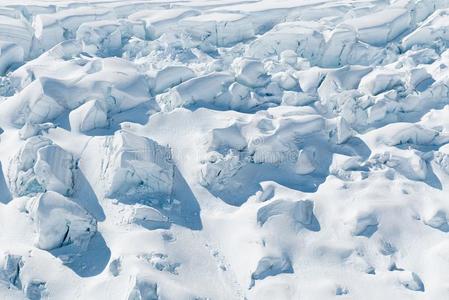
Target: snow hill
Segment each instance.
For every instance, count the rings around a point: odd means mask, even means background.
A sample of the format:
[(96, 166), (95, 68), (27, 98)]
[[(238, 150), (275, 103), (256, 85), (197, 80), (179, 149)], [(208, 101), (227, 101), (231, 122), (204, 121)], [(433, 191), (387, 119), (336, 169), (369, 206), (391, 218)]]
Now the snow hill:
[(115, 299), (138, 300), (163, 299), (303, 299), (449, 299), (449, 0), (64, 0), (2, 0), (0, 4), (0, 299)]

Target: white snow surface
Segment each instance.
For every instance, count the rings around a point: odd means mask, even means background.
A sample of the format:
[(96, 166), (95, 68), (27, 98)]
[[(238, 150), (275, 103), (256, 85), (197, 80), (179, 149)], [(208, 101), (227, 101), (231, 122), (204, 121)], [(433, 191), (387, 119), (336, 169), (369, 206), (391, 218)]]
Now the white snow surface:
[(176, 299), (437, 299), (449, 298), (449, 0), (57, 0), (1, 0), (0, 5), (0, 299), (124, 299), (131, 300)]

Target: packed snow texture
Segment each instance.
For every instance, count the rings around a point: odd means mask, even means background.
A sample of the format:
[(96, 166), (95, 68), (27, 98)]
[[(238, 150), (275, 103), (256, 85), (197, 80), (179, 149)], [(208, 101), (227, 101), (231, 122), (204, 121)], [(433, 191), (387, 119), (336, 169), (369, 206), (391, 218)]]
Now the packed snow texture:
[(0, 4), (0, 299), (118, 299), (139, 300), (164, 299), (449, 299), (449, 0), (193, 0), (171, 1), (137, 0), (2, 0)]

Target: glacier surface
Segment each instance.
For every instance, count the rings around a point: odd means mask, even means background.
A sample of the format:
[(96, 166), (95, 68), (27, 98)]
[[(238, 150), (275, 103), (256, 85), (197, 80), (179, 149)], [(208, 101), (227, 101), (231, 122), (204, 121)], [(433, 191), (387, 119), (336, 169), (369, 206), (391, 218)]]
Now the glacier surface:
[(0, 299), (120, 299), (137, 300), (170, 299), (449, 299), (449, 0), (2, 0), (0, 4)]

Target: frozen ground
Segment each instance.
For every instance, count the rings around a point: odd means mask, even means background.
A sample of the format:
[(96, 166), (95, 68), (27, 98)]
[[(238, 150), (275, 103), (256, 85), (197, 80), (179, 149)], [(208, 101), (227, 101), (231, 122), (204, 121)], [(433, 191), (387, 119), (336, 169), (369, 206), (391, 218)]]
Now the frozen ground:
[(335, 299), (449, 299), (449, 0), (191, 0), (169, 1), (121, 0), (67, 1), (35, 0), (2, 0), (0, 10), (0, 299)]

